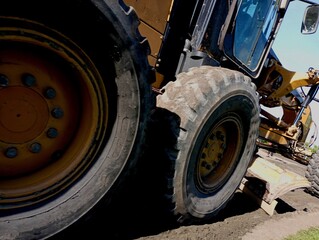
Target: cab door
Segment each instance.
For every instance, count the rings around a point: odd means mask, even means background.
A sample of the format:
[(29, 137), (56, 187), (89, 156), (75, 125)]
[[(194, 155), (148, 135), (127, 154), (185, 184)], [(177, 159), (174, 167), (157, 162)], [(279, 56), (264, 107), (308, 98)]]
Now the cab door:
[(243, 0), (238, 3), (237, 11), (236, 9), (234, 20), (230, 22), (223, 44), (225, 55), (246, 71), (251, 77), (256, 78), (259, 74), (268, 54), (275, 36), (280, 24), (280, 1), (276, 0)]

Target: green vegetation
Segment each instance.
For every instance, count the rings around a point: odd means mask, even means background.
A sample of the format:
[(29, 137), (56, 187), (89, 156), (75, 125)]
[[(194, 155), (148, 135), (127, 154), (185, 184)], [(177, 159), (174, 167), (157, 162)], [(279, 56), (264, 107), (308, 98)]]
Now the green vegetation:
[(310, 147), (308, 142), (306, 142), (305, 145), (306, 149), (312, 152), (312, 153), (316, 153), (319, 149), (319, 146), (315, 145), (314, 145)]
[(319, 228), (316, 228), (312, 227), (314, 228), (310, 228), (307, 230), (303, 230), (298, 232), (297, 234), (289, 236), (283, 240), (318, 240), (319, 238)]

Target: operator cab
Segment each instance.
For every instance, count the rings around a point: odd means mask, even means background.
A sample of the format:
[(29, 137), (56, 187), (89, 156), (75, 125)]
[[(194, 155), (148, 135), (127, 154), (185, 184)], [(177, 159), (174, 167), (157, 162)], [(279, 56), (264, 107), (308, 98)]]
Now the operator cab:
[[(203, 58), (203, 62), (197, 65), (212, 65), (213, 59), (221, 66), (225, 66), (225, 64), (230, 64), (235, 65), (253, 78), (257, 78), (270, 51), (275, 36), (278, 30), (286, 8), (287, 8), (287, 1), (269, 0), (234, 0), (230, 2), (218, 0), (211, 1), (205, 1), (201, 6), (190, 42), (189, 52), (188, 57), (194, 59)], [(192, 66), (196, 66), (196, 62), (191, 62), (190, 64), (184, 64), (183, 68), (179, 68), (179, 72), (185, 71)], [(179, 61), (185, 63), (185, 58)], [(236, 68), (235, 66), (230, 68)]]
[(235, 19), (229, 24), (224, 40), (223, 49), (227, 57), (236, 63), (241, 68), (245, 70), (251, 77), (256, 78), (259, 74), (265, 61), (280, 25), (281, 20), (283, 16), (283, 10), (286, 6), (275, 0), (242, 0), (237, 9), (237, 14), (229, 13), (235, 15)]
[[(223, 41), (223, 49), (226, 56), (237, 65), (241, 68), (253, 78), (257, 78), (258, 77), (271, 50), (272, 43), (273, 43), (279, 29), (280, 25), (288, 6), (289, 1), (265, 0), (242, 0), (237, 8), (237, 14), (235, 15), (230, 11), (229, 14), (234, 15), (235, 19), (229, 22), (228, 28)], [(306, 34), (310, 34), (315, 33), (318, 27), (319, 13), (319, 4), (313, 4), (308, 6), (304, 14), (301, 33)], [(312, 2), (306, 0), (307, 4)]]
[[(202, 6), (191, 40), (191, 46), (192, 52), (190, 55), (194, 58), (201, 55), (199, 52), (203, 52), (213, 59), (219, 61), (223, 67), (222, 59), (226, 57), (229, 61), (254, 79), (258, 78), (271, 52), (271, 48), (281, 24), (283, 18), (288, 7), (289, 1), (285, 0), (280, 1), (276, 0), (234, 0), (228, 7), (228, 15), (222, 19), (218, 16), (221, 11), (217, 8), (209, 12), (216, 1), (212, 1)], [(309, 34), (316, 32), (318, 27), (319, 11), (319, 5), (313, 4), (306, 9), (302, 25), (302, 33)], [(217, 47), (223, 57), (217, 58), (216, 49)], [(219, 35), (217, 41), (215, 35)], [(313, 3), (306, 0), (304, 0), (308, 3)]]
[[(191, 67), (197, 67), (202, 65), (219, 66), (240, 70), (254, 79), (258, 79), (264, 66), (269, 64), (267, 59), (274, 56), (271, 48), (289, 4), (290, 0), (234, 0), (230, 1), (220, 0), (205, 0), (189, 1), (175, 0), (172, 9), (173, 14), (170, 16), (159, 52), (156, 64), (156, 71), (164, 76), (165, 80), (162, 84), (162, 86), (173, 79), (179, 73), (188, 71)], [(315, 32), (318, 26), (319, 6), (308, 0), (300, 0), (311, 4), (305, 13), (303, 24), (302, 33), (309, 34)], [(182, 6), (189, 14), (185, 14), (175, 9), (180, 9)]]

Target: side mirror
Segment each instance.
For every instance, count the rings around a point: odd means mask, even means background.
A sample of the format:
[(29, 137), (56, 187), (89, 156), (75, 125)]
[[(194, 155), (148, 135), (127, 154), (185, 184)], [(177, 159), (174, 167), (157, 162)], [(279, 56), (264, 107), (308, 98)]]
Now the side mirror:
[(311, 5), (307, 7), (305, 11), (302, 24), (301, 31), (302, 34), (312, 34), (316, 32), (318, 27), (319, 15), (319, 5)]

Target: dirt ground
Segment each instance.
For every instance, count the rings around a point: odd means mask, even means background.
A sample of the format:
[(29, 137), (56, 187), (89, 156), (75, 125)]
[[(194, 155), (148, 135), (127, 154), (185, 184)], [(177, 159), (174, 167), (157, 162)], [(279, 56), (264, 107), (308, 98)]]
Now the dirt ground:
[[(61, 233), (56, 239), (68, 239), (69, 236), (75, 237), (79, 236), (94, 239), (119, 239), (160, 240), (164, 239), (185, 240), (209, 239), (210, 240), (239, 239), (248, 240), (277, 239), (279, 240), (288, 235), (309, 227), (319, 225), (319, 199), (310, 195), (302, 189), (298, 189), (287, 193), (277, 199), (278, 203), (272, 216), (268, 215), (251, 197), (239, 191), (234, 196), (223, 211), (215, 218), (209, 221), (198, 225), (182, 226), (176, 225), (165, 212), (160, 189), (158, 189), (155, 180), (156, 174), (149, 171), (143, 174), (139, 174), (140, 180), (133, 179), (127, 187), (123, 195), (118, 196), (116, 203), (112, 204), (110, 209), (101, 208), (87, 221)], [(277, 163), (300, 174), (304, 174), (306, 166), (295, 161), (290, 160), (278, 154), (270, 156), (263, 150), (260, 154), (271, 162)]]
[[(222, 213), (214, 220), (205, 224), (194, 226), (184, 226), (162, 232), (153, 235), (137, 238), (142, 240), (150, 239), (154, 240), (167, 239), (187, 239), (191, 240), (200, 239), (227, 239), (260, 240), (281, 239), (300, 230), (315, 226), (319, 226), (319, 199), (309, 194), (303, 189), (296, 189), (285, 194), (277, 199), (278, 203), (275, 209), (274, 215), (270, 216), (263, 210), (259, 206), (259, 205), (245, 194), (238, 192)], [(303, 175), (307, 166), (286, 158), (279, 154), (268, 155), (266, 151), (260, 150), (259, 155), (281, 167), (297, 173)]]

